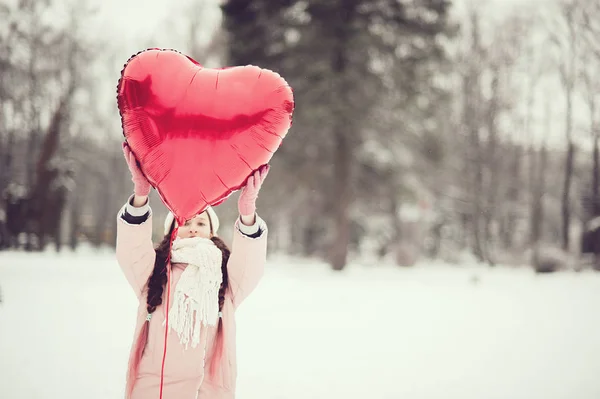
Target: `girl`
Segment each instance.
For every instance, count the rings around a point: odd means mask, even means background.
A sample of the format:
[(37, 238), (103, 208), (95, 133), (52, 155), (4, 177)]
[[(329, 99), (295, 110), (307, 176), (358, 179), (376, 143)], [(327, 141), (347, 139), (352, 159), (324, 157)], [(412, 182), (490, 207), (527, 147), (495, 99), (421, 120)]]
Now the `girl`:
[(127, 399), (215, 399), (234, 398), (236, 377), (235, 324), (234, 311), (256, 286), (262, 276), (266, 259), (267, 229), (265, 222), (256, 215), (256, 198), (269, 169), (264, 166), (250, 176), (239, 197), (238, 206), (240, 217), (235, 224), (231, 252), (217, 234), (219, 223), (216, 213), (210, 208), (180, 226), (169, 255), (171, 235), (177, 223), (171, 213), (167, 216), (164, 226), (164, 238), (155, 250), (152, 244), (152, 212), (147, 202), (151, 185), (137, 166), (135, 157), (125, 142), (122, 149), (134, 182), (134, 193), (118, 214), (117, 245), (116, 251), (118, 263), (137, 296), (139, 303), (135, 333), (129, 361), (126, 395)]

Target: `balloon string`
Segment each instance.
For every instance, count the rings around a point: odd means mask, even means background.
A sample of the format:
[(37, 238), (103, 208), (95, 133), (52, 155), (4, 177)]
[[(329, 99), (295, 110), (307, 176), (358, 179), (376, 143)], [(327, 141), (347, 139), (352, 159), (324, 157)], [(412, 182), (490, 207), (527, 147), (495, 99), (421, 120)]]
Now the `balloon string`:
[(167, 288), (166, 313), (166, 320), (164, 341), (164, 345), (162, 363), (161, 369), (160, 390), (160, 399), (162, 399), (164, 379), (164, 371), (166, 355), (167, 347), (167, 341), (169, 326), (169, 311), (170, 293), (172, 277), (172, 270), (170, 262), (171, 256), (171, 252), (174, 238), (176, 237), (178, 230), (178, 226), (177, 224), (171, 235), (169, 252), (167, 257), (166, 266), (168, 269), (168, 275), (169, 273)]

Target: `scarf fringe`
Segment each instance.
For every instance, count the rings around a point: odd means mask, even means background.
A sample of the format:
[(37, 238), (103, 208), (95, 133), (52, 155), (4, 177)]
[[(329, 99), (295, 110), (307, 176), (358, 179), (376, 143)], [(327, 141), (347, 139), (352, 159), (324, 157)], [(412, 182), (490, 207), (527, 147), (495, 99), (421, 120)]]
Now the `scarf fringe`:
[(187, 263), (187, 267), (182, 274), (175, 290), (173, 305), (170, 310), (171, 316), (171, 328), (178, 333), (180, 341), (187, 349), (190, 344), (194, 348), (199, 344), (202, 326), (216, 325), (219, 318), (218, 294), (222, 281), (222, 253), (210, 239), (197, 238), (177, 239), (173, 242), (172, 263)]

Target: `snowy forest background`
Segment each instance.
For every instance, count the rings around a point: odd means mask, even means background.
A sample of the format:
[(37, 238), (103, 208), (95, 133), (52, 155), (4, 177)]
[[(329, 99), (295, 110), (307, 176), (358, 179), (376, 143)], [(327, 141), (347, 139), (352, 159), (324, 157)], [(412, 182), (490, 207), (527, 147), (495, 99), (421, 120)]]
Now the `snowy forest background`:
[[(296, 104), (293, 126), (272, 161), (272, 170), (258, 199), (258, 211), (270, 225), (269, 252), (324, 260), (337, 271), (353, 259), (377, 262), (386, 258), (406, 267), (426, 258), (458, 263), (468, 258), (492, 265), (532, 265), (539, 271), (598, 266), (595, 254), (600, 254), (600, 141), (600, 2), (596, 0), (479, 1), (249, 0), (212, 1), (190, 0), (171, 6), (152, 20), (142, 8), (152, 9), (152, 1), (121, 10), (109, 1), (103, 7), (91, 1), (47, 0), (0, 0), (0, 247), (36, 251), (53, 246), (58, 250), (74, 249), (83, 244), (101, 248), (115, 245), (116, 213), (133, 189), (121, 151), (122, 135), (115, 97), (120, 70), (131, 55), (148, 47), (175, 48), (208, 67), (253, 64), (279, 72), (294, 89)], [(222, 220), (234, 221), (236, 195), (216, 209)], [(167, 213), (154, 191), (150, 199), (158, 219)], [(162, 233), (156, 223), (156, 239)]]

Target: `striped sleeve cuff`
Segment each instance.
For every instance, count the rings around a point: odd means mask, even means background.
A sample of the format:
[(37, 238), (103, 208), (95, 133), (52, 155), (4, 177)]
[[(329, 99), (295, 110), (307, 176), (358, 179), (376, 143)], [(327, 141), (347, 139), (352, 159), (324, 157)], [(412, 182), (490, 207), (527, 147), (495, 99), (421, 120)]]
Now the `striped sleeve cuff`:
[(147, 220), (151, 212), (148, 200), (143, 206), (139, 207), (134, 207), (132, 204), (134, 195), (132, 195), (128, 200), (124, 208), (121, 218), (126, 222), (130, 224), (141, 224)]
[(239, 231), (244, 235), (250, 238), (257, 238), (261, 236), (266, 229), (266, 224), (263, 219), (256, 215), (256, 219), (254, 224), (250, 226), (244, 225), (239, 218), (236, 224)]
[(128, 214), (135, 217), (143, 216), (144, 215), (150, 211), (149, 200), (142, 206), (140, 207), (136, 207), (132, 205), (133, 200), (134, 196), (133, 195), (129, 197), (129, 198), (125, 209)]

